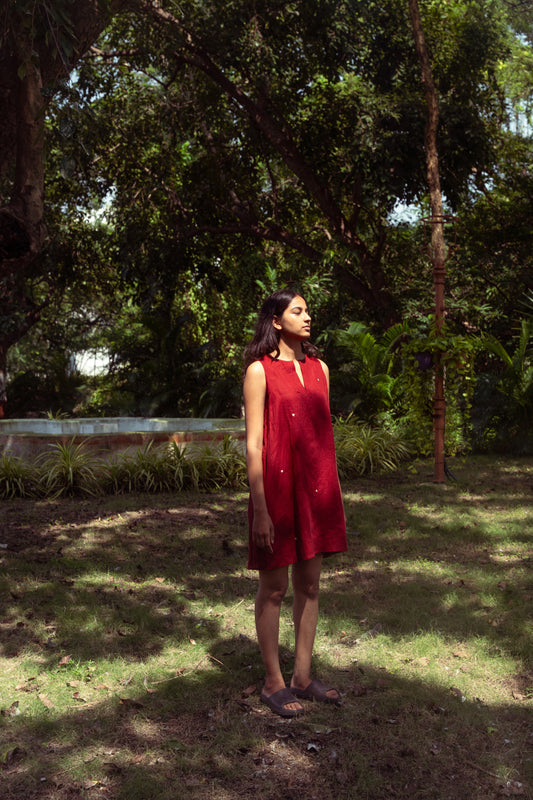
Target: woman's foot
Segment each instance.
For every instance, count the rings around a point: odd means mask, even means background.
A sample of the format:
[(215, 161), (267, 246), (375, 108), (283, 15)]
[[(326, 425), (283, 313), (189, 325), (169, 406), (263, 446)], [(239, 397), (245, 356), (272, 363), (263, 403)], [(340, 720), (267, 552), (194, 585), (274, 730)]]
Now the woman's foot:
[(290, 690), (295, 697), (303, 699), (316, 700), (337, 705), (341, 705), (341, 700), (339, 692), (335, 689), (324, 684), (318, 679), (313, 679), (304, 687), (299, 687), (291, 684)]
[(290, 718), (304, 714), (304, 709), (302, 705), (296, 698), (291, 689), (284, 687), (270, 694), (266, 693), (265, 689), (260, 693), (261, 701), (265, 704), (275, 713), (284, 718)]

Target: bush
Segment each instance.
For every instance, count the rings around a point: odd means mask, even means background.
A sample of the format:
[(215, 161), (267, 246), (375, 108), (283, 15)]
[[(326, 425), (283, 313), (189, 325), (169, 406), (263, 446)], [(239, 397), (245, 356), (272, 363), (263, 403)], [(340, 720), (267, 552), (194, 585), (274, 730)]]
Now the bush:
[(347, 479), (376, 472), (396, 470), (410, 455), (410, 449), (405, 439), (395, 432), (382, 427), (372, 427), (366, 423), (362, 423), (349, 416), (346, 420), (339, 419), (335, 421), (334, 426), (338, 468), (341, 479)]
[(219, 489), (225, 486), (232, 488), (242, 488), (247, 485), (246, 459), (237, 442), (229, 436), (225, 436), (222, 442), (211, 445), (193, 445), (189, 447), (187, 453), (191, 466), (195, 471), (195, 480), (198, 488), (207, 489)]
[(52, 452), (46, 453), (37, 459), (36, 463), (39, 475), (37, 486), (38, 493), (48, 497), (58, 497), (63, 495), (86, 494), (93, 496), (102, 493), (101, 476), (103, 463), (100, 459), (96, 459), (87, 449), (83, 442), (77, 444), (71, 439), (68, 443), (64, 444), (58, 442), (51, 445)]
[(174, 442), (157, 446), (152, 442), (132, 453), (127, 451), (116, 455), (108, 460), (94, 457), (84, 442), (55, 443), (50, 450), (38, 457), (32, 467), (16, 456), (4, 455), (0, 461), (0, 495), (2, 499), (27, 496), (55, 497), (70, 495), (122, 494), (132, 492), (145, 492), (154, 493), (187, 489), (211, 490), (226, 487), (233, 489), (243, 488), (247, 484), (246, 460), (239, 443), (227, 435), (221, 442), (181, 446)]
[(15, 456), (3, 454), (0, 463), (0, 498), (5, 499), (28, 496), (34, 492), (36, 480), (35, 470), (21, 459)]

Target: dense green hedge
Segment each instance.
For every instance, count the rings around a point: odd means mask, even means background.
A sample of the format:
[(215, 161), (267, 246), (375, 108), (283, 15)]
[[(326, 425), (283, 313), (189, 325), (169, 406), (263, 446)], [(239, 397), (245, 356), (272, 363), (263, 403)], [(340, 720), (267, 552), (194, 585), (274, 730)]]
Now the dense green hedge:
[[(79, 494), (88, 495), (175, 491), (187, 489), (211, 490), (223, 488), (238, 489), (247, 487), (246, 459), (241, 445), (228, 435), (223, 441), (200, 445), (190, 444), (182, 448), (174, 443), (155, 446), (151, 443), (135, 451), (125, 451), (108, 459), (95, 457), (84, 442), (55, 443), (31, 464), (16, 456), (4, 454), (0, 461), (0, 498), (29, 497), (54, 497)], [(337, 421), (334, 426), (340, 476), (345, 479), (376, 471), (394, 469), (410, 454), (407, 445), (394, 433), (351, 420)]]

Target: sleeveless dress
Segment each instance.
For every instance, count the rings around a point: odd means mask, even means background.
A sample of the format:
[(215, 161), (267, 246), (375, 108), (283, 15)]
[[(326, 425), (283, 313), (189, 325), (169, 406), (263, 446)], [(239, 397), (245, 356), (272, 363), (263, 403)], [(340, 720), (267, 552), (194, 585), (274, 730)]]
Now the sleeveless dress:
[(272, 569), (312, 558), (318, 554), (328, 555), (347, 550), (345, 519), (341, 491), (339, 486), (326, 376), (319, 359), (307, 356), (300, 363), (304, 384), (300, 380), (293, 361), (283, 361), (267, 355), (261, 361), (266, 375), (266, 391), (263, 436), (263, 474), (267, 508), (273, 523), (275, 534), (272, 554), (255, 546), (252, 537), (253, 506), (249, 500), (249, 553), (248, 568), (253, 569)]

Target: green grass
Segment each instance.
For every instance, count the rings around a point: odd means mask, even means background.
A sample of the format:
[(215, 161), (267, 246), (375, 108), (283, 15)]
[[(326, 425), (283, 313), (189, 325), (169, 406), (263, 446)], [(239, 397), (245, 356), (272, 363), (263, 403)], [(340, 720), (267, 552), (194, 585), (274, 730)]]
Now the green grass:
[[(0, 643), (0, 774), (2, 800), (137, 800), (324, 800), (385, 800), (389, 798), (476, 800), (514, 796), (533, 798), (533, 580), (531, 570), (533, 523), (533, 461), (471, 458), (451, 464), (458, 483), (433, 485), (431, 464), (344, 484), (350, 551), (324, 562), (314, 670), (343, 693), (342, 708), (308, 705), (306, 716), (287, 722), (275, 717), (258, 701), (263, 671), (255, 640), (253, 614), (255, 575), (246, 570), (247, 493), (222, 491), (84, 498), (14, 499), (3, 502), (0, 525)], [(292, 667), (292, 628), (288, 596), (281, 625), (282, 660), (288, 678)]]

